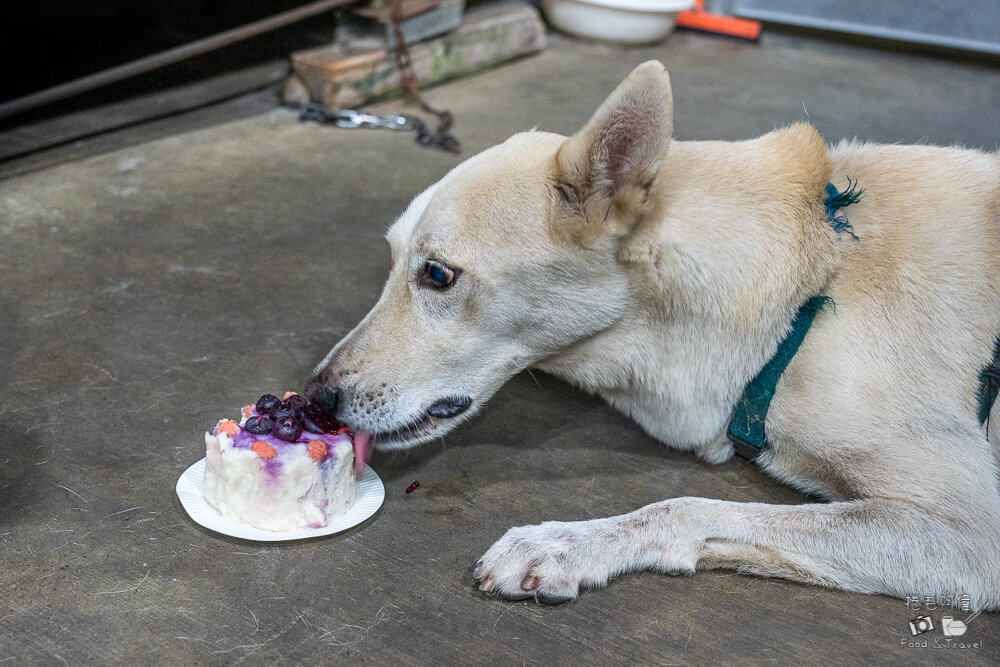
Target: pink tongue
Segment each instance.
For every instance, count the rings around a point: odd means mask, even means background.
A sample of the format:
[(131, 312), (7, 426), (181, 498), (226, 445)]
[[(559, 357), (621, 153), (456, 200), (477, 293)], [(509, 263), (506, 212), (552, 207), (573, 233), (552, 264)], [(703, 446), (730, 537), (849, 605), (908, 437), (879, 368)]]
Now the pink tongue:
[(355, 431), (353, 438), (353, 443), (355, 459), (354, 464), (354, 476), (359, 479), (366, 463), (370, 459), (372, 451), (371, 443), (372, 435), (362, 431)]

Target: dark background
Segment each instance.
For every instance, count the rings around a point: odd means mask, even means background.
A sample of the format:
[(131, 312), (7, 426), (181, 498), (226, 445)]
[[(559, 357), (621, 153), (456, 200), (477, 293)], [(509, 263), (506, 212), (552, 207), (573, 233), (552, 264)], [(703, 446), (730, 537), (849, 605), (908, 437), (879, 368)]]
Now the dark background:
[[(0, 90), (0, 102), (13, 99), (95, 72), (180, 45), (308, 3), (304, 0), (264, 0), (253, 2), (230, 0), (173, 0), (156, 3), (116, 0), (97, 2), (75, 2), (71, 0), (0, 0), (0, 59), (6, 70)], [(158, 90), (216, 73), (234, 70), (288, 55), (291, 51), (330, 42), (336, 26), (336, 13), (330, 12), (176, 65), (89, 93), (59, 104), (60, 112)], [(29, 120), (26, 113), (18, 121)]]

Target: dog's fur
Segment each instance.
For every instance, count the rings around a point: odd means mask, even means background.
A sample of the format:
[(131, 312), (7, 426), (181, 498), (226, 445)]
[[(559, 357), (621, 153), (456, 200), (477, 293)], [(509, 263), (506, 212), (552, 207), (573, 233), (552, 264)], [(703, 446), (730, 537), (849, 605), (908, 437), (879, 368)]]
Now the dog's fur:
[[(969, 595), (977, 609), (1000, 608), (1000, 400), (988, 436), (975, 417), (978, 374), (989, 362), (1000, 327), (1000, 162), (997, 155), (956, 148), (842, 143), (829, 149), (811, 126), (798, 124), (743, 143), (672, 141), (672, 93), (663, 65), (650, 61), (633, 70), (576, 136), (525, 132), (468, 160), (416, 198), (388, 233), (394, 264), (381, 298), (364, 320), (319, 365), (308, 390), (339, 389), (338, 418), (375, 435), (381, 449), (405, 448), (445, 433), (477, 410), (512, 375), (528, 367), (539, 367), (604, 397), (662, 442), (719, 463), (734, 455), (725, 430), (743, 388), (772, 356), (799, 306), (812, 295), (830, 295), (837, 305), (821, 311), (780, 381), (765, 423), (770, 448), (757, 461), (771, 475), (830, 502), (783, 506), (676, 497), (614, 518), (513, 528), (488, 550), (473, 572), (482, 589), (509, 598), (561, 602), (622, 572), (651, 569), (674, 574), (721, 567), (855, 591), (893, 595)], [(861, 183), (864, 199), (846, 210), (859, 241), (830, 228), (823, 206), (826, 182), (845, 188), (848, 177)], [(472, 407), (454, 418), (430, 417), (427, 406), (450, 396), (471, 397)], [(429, 259), (460, 270), (451, 288), (435, 289), (423, 275)]]

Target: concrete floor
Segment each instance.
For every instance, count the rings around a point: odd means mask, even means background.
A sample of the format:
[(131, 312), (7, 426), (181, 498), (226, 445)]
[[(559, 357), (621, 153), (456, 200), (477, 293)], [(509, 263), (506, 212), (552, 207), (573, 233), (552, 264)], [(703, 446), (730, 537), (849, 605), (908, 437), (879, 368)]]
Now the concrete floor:
[[(516, 377), (478, 418), (440, 442), (406, 455), (371, 462), (386, 483), (387, 503), (371, 521), (348, 533), (308, 543), (267, 545), (238, 542), (205, 531), (188, 520), (172, 491), (179, 473), (203, 455), (202, 432), (261, 392), (300, 387), (310, 368), (376, 299), (389, 264), (381, 233), (412, 196), (453, 167), (461, 158), (420, 149), (405, 135), (300, 125), (291, 112), (279, 110), (250, 119), (186, 133), (0, 182), (0, 416), (0, 664), (213, 664), (248, 663), (641, 664), (928, 664), (946, 659), (969, 665), (998, 664), (1000, 615), (983, 615), (972, 623), (966, 638), (981, 647), (962, 651), (905, 647), (911, 613), (902, 600), (852, 594), (723, 572), (676, 578), (649, 574), (627, 575), (564, 606), (546, 607), (487, 599), (473, 587), (471, 565), (508, 527), (542, 520), (602, 517), (675, 495), (703, 495), (732, 500), (795, 503), (807, 500), (739, 461), (713, 467), (664, 448), (606, 405), (545, 375)], [(627, 50), (555, 38), (545, 54), (438, 88), (427, 98), (454, 111), (466, 156), (527, 127), (572, 133), (635, 63), (659, 57), (671, 70), (676, 101), (675, 132), (679, 138), (742, 138), (808, 118), (827, 136), (994, 147), (1000, 132), (1000, 72), (978, 66), (775, 37), (755, 46), (680, 33), (660, 47)], [(403, 490), (416, 479), (422, 487), (408, 496)]]

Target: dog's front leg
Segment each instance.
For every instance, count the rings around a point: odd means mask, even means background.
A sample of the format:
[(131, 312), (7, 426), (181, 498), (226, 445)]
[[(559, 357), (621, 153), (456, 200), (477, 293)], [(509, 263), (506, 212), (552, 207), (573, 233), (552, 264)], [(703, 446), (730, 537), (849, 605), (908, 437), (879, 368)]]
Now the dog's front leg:
[(996, 533), (971, 531), (965, 521), (933, 514), (905, 501), (877, 499), (787, 506), (728, 502), (697, 498), (678, 498), (651, 505), (621, 516), (580, 522), (552, 522), (510, 529), (477, 563), (474, 573), (481, 589), (509, 599), (535, 598), (542, 602), (560, 602), (576, 597), (581, 587), (602, 586), (616, 574), (651, 569), (671, 574), (693, 573), (697, 569), (724, 568), (861, 592), (894, 595), (968, 595), (977, 607), (992, 608), (1000, 604), (1000, 581), (994, 564), (1000, 555)]
[(537, 525), (512, 528), (488, 550), (476, 565), (473, 575), (480, 583), (480, 589), (510, 599), (534, 598), (543, 603), (559, 603), (575, 598), (581, 586), (600, 587), (616, 574), (653, 568), (671, 575), (694, 572), (701, 540), (676, 515), (677, 508), (689, 501), (714, 502), (709, 500), (679, 498), (658, 503), (621, 516), (577, 522), (547, 522)]
[[(480, 583), (480, 589), (508, 599), (524, 599), (533, 597), (542, 603), (559, 603), (575, 598), (582, 586), (600, 587), (616, 574), (652, 568), (648, 550), (639, 546), (634, 534), (638, 530), (650, 530), (633, 514), (615, 517), (575, 522), (547, 522), (537, 525), (512, 528), (488, 550), (476, 565), (473, 575)], [(679, 574), (683, 571), (693, 571), (693, 566), (685, 566), (695, 560), (690, 554), (676, 558), (676, 567), (667, 566), (665, 552), (661, 561), (663, 571)], [(670, 526), (665, 522), (651, 530), (673, 532)], [(684, 542), (678, 539), (670, 541), (679, 547)]]

